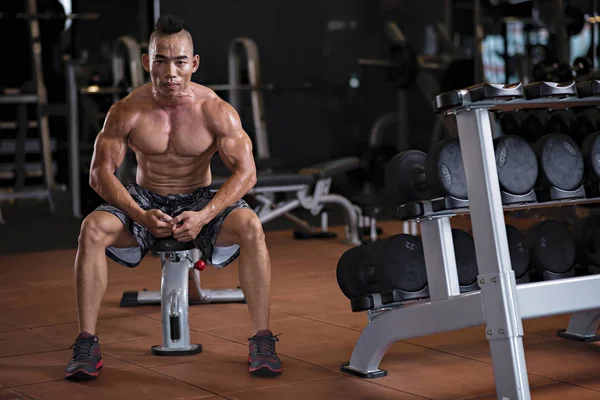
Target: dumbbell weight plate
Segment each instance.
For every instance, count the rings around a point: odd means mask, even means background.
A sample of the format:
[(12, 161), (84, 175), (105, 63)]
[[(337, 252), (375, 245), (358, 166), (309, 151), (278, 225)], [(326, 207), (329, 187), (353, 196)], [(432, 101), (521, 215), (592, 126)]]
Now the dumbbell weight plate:
[(545, 128), (545, 133), (556, 133), (554, 132), (569, 134), (571, 126), (576, 119), (576, 114), (571, 110), (562, 109), (564, 110), (557, 110), (552, 112), (548, 121)]
[(425, 172), (426, 153), (416, 150), (410, 150), (398, 154), (391, 159), (386, 166), (385, 175), (385, 194), (388, 205), (394, 209), (400, 205), (413, 201), (432, 199), (431, 193), (428, 187)]
[(531, 266), (535, 270), (540, 271), (547, 270), (554, 273), (565, 273), (573, 266), (576, 254), (575, 244), (571, 234), (567, 225), (562, 222), (554, 220), (546, 220), (532, 227), (527, 236), (531, 246)]
[(338, 261), (336, 275), (338, 284), (343, 294), (350, 299), (370, 292), (376, 282), (374, 280), (375, 276), (374, 267), (374, 263), (372, 258), (374, 250), (370, 243), (352, 248), (343, 253)]
[(585, 170), (586, 180), (596, 182), (600, 181), (600, 132), (595, 132), (587, 137), (583, 143), (581, 149), (585, 164)]
[(516, 279), (521, 278), (526, 273), (530, 263), (530, 252), (524, 235), (515, 227), (510, 225), (506, 225), (507, 238), (512, 268)]
[(553, 186), (559, 189), (566, 190), (573, 190), (580, 186), (583, 179), (584, 171), (584, 163), (580, 148), (573, 139), (566, 135), (559, 133), (546, 135), (535, 143), (534, 148), (538, 161), (539, 174), (538, 177), (538, 184), (543, 187), (548, 186)]
[(570, 134), (581, 147), (587, 137), (591, 134), (599, 130), (600, 112), (594, 108), (587, 108), (577, 112), (575, 120), (571, 125)]
[(522, 125), (525, 119), (525, 114), (519, 110), (515, 112), (505, 112), (499, 114), (499, 121), (502, 127), (502, 131), (505, 135), (520, 134), (522, 130)]
[(522, 127), (521, 135), (530, 143), (534, 143), (542, 137), (546, 131), (546, 125), (549, 119), (549, 114), (547, 111), (543, 110), (532, 109), (527, 111), (524, 120)]
[(581, 236), (577, 248), (577, 257), (582, 266), (591, 266), (600, 267), (600, 216), (594, 215), (585, 219), (581, 227)]
[(427, 284), (427, 279), (424, 255), (422, 242), (420, 238), (415, 236), (404, 234), (398, 234), (385, 239), (386, 243), (385, 246), (380, 246), (375, 254), (375, 264), (376, 274), (382, 291), (394, 289), (398, 289), (410, 292), (416, 292), (423, 289)]
[(522, 137), (511, 135), (506, 135), (494, 139), (496, 163), (500, 187), (506, 192), (517, 195), (523, 195), (528, 193), (534, 188), (538, 175), (538, 165), (536, 155), (531, 145)]
[(455, 254), (459, 286), (467, 286), (471, 285), (477, 281), (478, 270), (475, 247), (474, 241), (472, 236), (469, 232), (456, 228), (452, 230), (453, 245)]
[(427, 157), (426, 166), (427, 181), (431, 188), (432, 194), (441, 196), (448, 195), (459, 199), (468, 200), (466, 179), (461, 152), (460, 143), (458, 139), (448, 139), (438, 143)]

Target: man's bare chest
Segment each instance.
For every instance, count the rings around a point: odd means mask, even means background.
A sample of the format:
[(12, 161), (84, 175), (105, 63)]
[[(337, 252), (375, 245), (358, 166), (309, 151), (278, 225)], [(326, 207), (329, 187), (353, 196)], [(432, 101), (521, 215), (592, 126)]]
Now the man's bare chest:
[(184, 156), (198, 156), (203, 154), (213, 146), (214, 137), (207, 128), (202, 117), (175, 113), (152, 113), (141, 116), (129, 137), (129, 144), (135, 150), (147, 155), (158, 155), (172, 152)]

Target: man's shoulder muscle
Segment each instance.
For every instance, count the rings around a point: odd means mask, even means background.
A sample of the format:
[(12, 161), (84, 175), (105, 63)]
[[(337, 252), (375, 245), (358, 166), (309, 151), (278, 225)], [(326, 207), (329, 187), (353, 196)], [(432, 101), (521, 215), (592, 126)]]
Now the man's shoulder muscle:
[(230, 134), (238, 130), (241, 126), (238, 115), (234, 108), (228, 103), (213, 93), (213, 95), (207, 95), (207, 96), (201, 107), (203, 115), (207, 122), (207, 126), (217, 135)]
[(144, 108), (138, 96), (127, 97), (116, 102), (111, 106), (107, 114), (103, 131), (110, 132), (122, 136), (126, 136), (134, 127), (138, 117)]

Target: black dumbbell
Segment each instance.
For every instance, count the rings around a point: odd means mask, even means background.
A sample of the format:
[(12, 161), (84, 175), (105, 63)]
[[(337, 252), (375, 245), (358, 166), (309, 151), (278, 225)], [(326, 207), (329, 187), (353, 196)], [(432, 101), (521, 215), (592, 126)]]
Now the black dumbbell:
[(520, 135), (523, 129), (523, 122), (524, 124), (526, 114), (521, 111), (516, 111), (512, 112), (504, 112), (499, 114), (498, 117), (499, 122), (502, 128), (502, 133), (505, 135)]
[(501, 189), (509, 194), (518, 195), (523, 195), (529, 193), (534, 189), (538, 176), (538, 164), (535, 152), (533, 148), (524, 138), (514, 135), (504, 135), (494, 139), (494, 145), (498, 178)]
[(537, 158), (539, 171), (537, 185), (541, 189), (555, 188), (565, 191), (572, 191), (580, 187), (583, 181), (584, 175), (584, 161), (582, 153), (576, 142), (568, 135), (561, 133), (547, 134), (534, 144), (534, 148)]
[(385, 195), (388, 209), (395, 210), (397, 206), (414, 201), (429, 200), (436, 197), (449, 196), (462, 200), (467, 200), (466, 179), (462, 159), (459, 139), (447, 139), (436, 144), (429, 155), (419, 150), (409, 150), (398, 154), (392, 158), (386, 166), (385, 179)]
[(600, 112), (595, 108), (586, 108), (576, 112), (576, 118), (571, 125), (570, 134), (574, 139), (581, 147), (586, 138), (593, 133), (600, 130)]
[(477, 283), (478, 271), (474, 239), (470, 233), (461, 229), (453, 228), (452, 230), (453, 246), (455, 255), (458, 279), (460, 290), (462, 292), (466, 292), (478, 289)]
[(393, 206), (419, 200), (426, 200), (441, 196), (450, 196), (463, 200), (467, 199), (466, 179), (462, 159), (459, 139), (447, 139), (436, 144), (429, 155), (419, 150), (409, 150), (398, 154), (392, 158), (386, 167), (385, 182), (385, 194), (388, 199), (393, 199)]
[(517, 282), (524, 282), (528, 281), (528, 270), (530, 263), (530, 253), (528, 244), (526, 238), (516, 227), (507, 224), (506, 227), (507, 238), (512, 268)]
[(522, 125), (521, 136), (525, 138), (529, 143), (534, 143), (546, 134), (546, 126), (550, 118), (550, 114), (546, 110), (536, 109), (530, 109), (525, 112), (525, 116)]
[(572, 125), (576, 120), (577, 115), (573, 110), (569, 109), (561, 109), (550, 112), (550, 116), (546, 125), (545, 130), (545, 134), (556, 133), (561, 133), (570, 134)]
[(556, 220), (545, 220), (531, 227), (527, 234), (527, 239), (529, 243), (531, 256), (530, 271), (537, 275), (542, 274), (543, 279), (547, 280), (561, 277), (572, 276), (571, 272), (574, 265), (576, 254), (576, 245), (570, 231), (568, 226), (564, 223)]
[(464, 200), (468, 200), (466, 178), (464, 169), (460, 144), (459, 139), (448, 139), (439, 142), (432, 148), (427, 156), (425, 164), (426, 179), (433, 196), (436, 197), (448, 195), (457, 199)]
[(375, 293), (379, 291), (379, 283), (376, 277), (375, 269), (376, 263), (374, 257), (375, 255), (374, 248), (375, 242), (354, 247), (344, 252), (338, 261), (336, 273), (339, 286), (344, 295), (350, 299), (366, 294)]
[(593, 72), (593, 65), (589, 57), (577, 57), (573, 63), (573, 71), (578, 78), (582, 78), (584, 79)]
[[(393, 210), (400, 205), (413, 201), (426, 200), (442, 196), (451, 196), (457, 199), (464, 200), (468, 199), (465, 173), (458, 139), (451, 139), (438, 143), (429, 155), (417, 150), (411, 150), (397, 154), (391, 159), (386, 168), (385, 189), (387, 208)], [(494, 140), (496, 161), (499, 183), (502, 190), (509, 194), (518, 195), (528, 194), (534, 187), (538, 176), (537, 158), (533, 148), (523, 138), (513, 135), (505, 135)]]
[[(422, 243), (419, 237), (403, 234), (399, 234), (367, 244), (355, 247), (345, 252), (338, 261), (336, 274), (339, 287), (345, 296), (351, 300), (363, 296), (397, 289), (407, 292), (419, 292), (427, 286), (427, 280)], [(362, 307), (353, 307), (354, 311), (370, 308), (368, 306)]]
[(589, 135), (582, 144), (581, 151), (584, 161), (584, 180), (586, 184), (586, 193), (588, 197), (598, 197), (600, 193), (600, 131), (598, 131)]
[(533, 66), (532, 72), (532, 76), (535, 81), (558, 82), (565, 82), (573, 79), (573, 68), (569, 64), (565, 63), (559, 63), (549, 62), (543, 61)]
[[(465, 292), (478, 289), (477, 280), (478, 274), (478, 270), (474, 240), (472, 236), (469, 232), (455, 228), (452, 231), (459, 284), (461, 288), (461, 292)], [(526, 282), (527, 271), (530, 261), (529, 249), (524, 235), (516, 228), (510, 225), (506, 225), (507, 239), (511, 262), (511, 268), (513, 269), (517, 282)]]
[(596, 274), (600, 273), (600, 216), (596, 215), (593, 215), (586, 218), (582, 221), (581, 228), (580, 237), (577, 243), (577, 254), (576, 259), (578, 264), (583, 268), (587, 268), (591, 272)]

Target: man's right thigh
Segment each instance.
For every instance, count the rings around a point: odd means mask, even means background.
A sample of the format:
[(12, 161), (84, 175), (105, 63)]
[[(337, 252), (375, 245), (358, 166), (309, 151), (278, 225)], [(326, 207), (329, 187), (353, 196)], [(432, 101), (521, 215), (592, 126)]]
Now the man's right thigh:
[(137, 242), (127, 230), (120, 219), (115, 215), (105, 211), (94, 211), (86, 217), (82, 225), (82, 234), (86, 230), (92, 230), (87, 234), (101, 235), (105, 241), (106, 246), (111, 246), (117, 248), (129, 248), (138, 246)]

